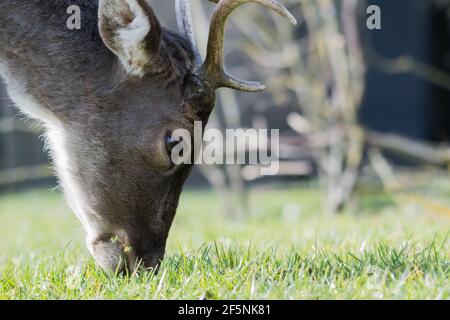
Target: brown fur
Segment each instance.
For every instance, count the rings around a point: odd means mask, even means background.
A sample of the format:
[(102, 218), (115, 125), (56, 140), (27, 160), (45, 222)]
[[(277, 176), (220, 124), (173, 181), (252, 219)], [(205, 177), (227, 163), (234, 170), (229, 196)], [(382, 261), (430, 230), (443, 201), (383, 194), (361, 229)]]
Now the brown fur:
[[(0, 0), (0, 74), (6, 82), (11, 97), (23, 112), (41, 121), (47, 129), (50, 150), (68, 202), (86, 229), (88, 246), (98, 263), (108, 270), (132, 266), (140, 258), (147, 267), (155, 267), (163, 257), (166, 241), (176, 210), (182, 187), (191, 170), (190, 165), (173, 169), (165, 147), (164, 135), (178, 128), (193, 129), (193, 120), (206, 122), (214, 103), (214, 93), (191, 74), (192, 53), (188, 42), (176, 34), (158, 27), (159, 23), (148, 5), (138, 0), (153, 25), (144, 45), (147, 60), (136, 65), (143, 70), (142, 76), (130, 75), (117, 55), (122, 49), (108, 50), (118, 44), (105, 33), (100, 34), (98, 26), (98, 0)], [(67, 7), (74, 4), (80, 6), (82, 14), (82, 30), (66, 29)], [(125, 255), (128, 264), (121, 265), (118, 258), (119, 250), (133, 249)], [(112, 24), (117, 17), (107, 16), (112, 11), (105, 10), (103, 25)], [(130, 12), (123, 12), (127, 7), (122, 6), (123, 21), (130, 22)], [(104, 0), (111, 5), (125, 0)], [(119, 242), (112, 240), (119, 236)]]

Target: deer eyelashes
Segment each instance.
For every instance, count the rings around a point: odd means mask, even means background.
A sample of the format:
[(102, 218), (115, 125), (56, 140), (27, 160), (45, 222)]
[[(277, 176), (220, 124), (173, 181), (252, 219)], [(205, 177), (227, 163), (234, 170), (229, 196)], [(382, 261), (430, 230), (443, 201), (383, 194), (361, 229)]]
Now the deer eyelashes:
[(175, 139), (171, 133), (167, 133), (165, 137), (164, 136), (165, 147), (168, 154), (171, 155), (172, 152), (175, 147), (179, 144), (180, 144), (180, 140)]
[(99, 0), (99, 30), (104, 43), (112, 52), (116, 54), (129, 74), (141, 77), (158, 66), (160, 58), (159, 53), (162, 29), (160, 24), (153, 11), (146, 0)]

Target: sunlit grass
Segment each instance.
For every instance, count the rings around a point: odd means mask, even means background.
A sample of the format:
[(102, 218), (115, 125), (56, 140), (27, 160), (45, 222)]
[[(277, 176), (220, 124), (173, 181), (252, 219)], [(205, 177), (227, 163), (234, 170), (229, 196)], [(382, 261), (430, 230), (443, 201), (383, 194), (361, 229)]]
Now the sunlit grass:
[[(450, 275), (449, 246), (450, 217), (401, 195), (395, 197), (366, 190), (358, 196), (347, 213), (337, 216), (322, 214), (320, 193), (314, 188), (303, 188), (253, 191), (247, 217), (233, 220), (223, 216), (218, 198), (211, 192), (188, 192), (184, 194), (169, 240), (166, 258), (158, 274), (143, 273), (129, 277), (106, 275), (96, 267), (84, 246), (83, 233), (79, 224), (66, 207), (60, 195), (43, 191), (0, 197), (0, 298), (9, 299), (216, 299), (274, 299), (399, 298), (450, 299)], [(446, 206), (445, 191), (448, 186), (437, 185), (433, 199)]]

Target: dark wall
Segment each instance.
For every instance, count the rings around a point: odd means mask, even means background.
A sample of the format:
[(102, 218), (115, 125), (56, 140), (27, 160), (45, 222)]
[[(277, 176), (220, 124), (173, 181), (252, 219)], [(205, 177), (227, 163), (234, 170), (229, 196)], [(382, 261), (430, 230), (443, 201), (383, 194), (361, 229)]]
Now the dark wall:
[[(443, 4), (435, 9), (431, 16), (432, 22), (432, 58), (431, 58), (433, 66), (444, 72), (445, 74), (450, 75), (450, 1), (447, 1), (447, 4)], [(450, 91), (449, 89), (437, 86), (433, 86), (431, 92), (432, 97), (429, 103), (432, 111), (431, 132), (431, 139), (438, 141), (450, 141)]]
[[(373, 129), (404, 134), (411, 137), (441, 141), (448, 140), (450, 131), (449, 92), (424, 78), (410, 73), (390, 73), (371, 65), (367, 77), (367, 88), (360, 114), (361, 121)], [(380, 5), (382, 12), (382, 30), (370, 31), (365, 33), (370, 38), (377, 53), (387, 58), (394, 58), (407, 55), (424, 64), (434, 68), (445, 68), (445, 60), (448, 55), (449, 36), (448, 31), (447, 11), (434, 5), (429, 0), (377, 0), (368, 3)]]
[[(48, 162), (48, 157), (43, 151), (44, 145), (39, 136), (39, 131), (36, 127), (32, 125), (32, 121), (26, 121), (28, 125), (25, 124), (24, 117), (19, 114), (11, 102), (7, 97), (4, 87), (0, 80), (0, 122), (4, 121), (8, 118), (8, 122), (14, 119), (15, 127), (10, 131), (6, 132), (5, 129), (0, 127), (0, 172), (10, 171), (16, 168), (32, 166), (38, 164), (44, 164)], [(23, 181), (17, 183), (5, 185), (0, 185), (0, 192), (5, 191), (16, 191), (24, 188), (51, 184), (55, 185), (57, 179), (51, 178), (49, 179), (42, 179)]]

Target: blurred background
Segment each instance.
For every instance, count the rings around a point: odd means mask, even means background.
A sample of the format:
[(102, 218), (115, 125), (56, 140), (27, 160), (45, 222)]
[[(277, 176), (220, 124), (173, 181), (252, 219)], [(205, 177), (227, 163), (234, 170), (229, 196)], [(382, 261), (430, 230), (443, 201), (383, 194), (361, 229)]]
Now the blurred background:
[[(302, 184), (311, 185), (321, 190), (325, 211), (337, 214), (355, 199), (355, 190), (368, 185), (390, 192), (419, 179), (425, 182), (432, 176), (446, 175), (450, 157), (450, 7), (449, 0), (383, 0), (375, 1), (341, 0), (282, 0), (300, 23), (293, 27), (280, 17), (254, 5), (245, 6), (230, 18), (226, 43), (226, 64), (231, 73), (243, 79), (258, 79), (269, 86), (267, 92), (260, 94), (244, 94), (222, 89), (217, 96), (217, 107), (212, 117), (210, 126), (218, 128), (265, 128), (281, 130), (281, 164), (279, 176), (259, 177), (249, 166), (197, 167), (186, 188), (214, 188), (222, 201), (224, 212), (229, 215), (245, 215), (248, 193), (254, 188), (272, 188)], [(34, 188), (48, 188), (56, 185), (41, 136), (42, 130), (19, 114), (7, 97), (4, 87), (0, 83), (0, 193), (14, 193)], [(193, 5), (195, 25), (201, 49), (205, 51), (209, 18), (215, 4), (194, 0)], [(174, 0), (153, 0), (152, 4), (166, 27), (176, 30)], [(371, 4), (381, 7), (381, 30), (369, 30), (365, 25), (370, 15), (366, 11)]]

